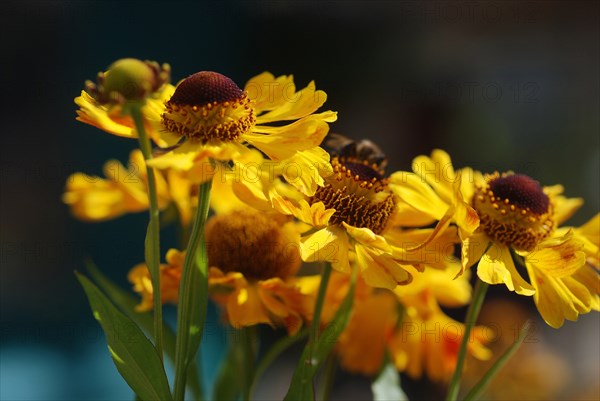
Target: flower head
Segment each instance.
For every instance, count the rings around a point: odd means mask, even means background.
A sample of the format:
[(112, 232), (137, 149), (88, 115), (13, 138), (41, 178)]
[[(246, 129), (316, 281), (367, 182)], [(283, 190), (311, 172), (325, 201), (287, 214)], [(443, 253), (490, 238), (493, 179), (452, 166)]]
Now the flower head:
[[(174, 148), (156, 158), (150, 163), (159, 168), (173, 167), (182, 170), (189, 170), (213, 160), (240, 163), (249, 158), (248, 153), (257, 148), (268, 160), (279, 162), (303, 155), (307, 162), (298, 164), (304, 179), (315, 182), (314, 167), (328, 163), (329, 158), (325, 151), (315, 151), (329, 130), (328, 123), (336, 120), (336, 113), (331, 111), (315, 114), (316, 110), (322, 106), (326, 99), (325, 92), (316, 90), (313, 81), (302, 91), (296, 91), (292, 77), (283, 76), (276, 78), (271, 73), (264, 73), (251, 79), (242, 91), (230, 78), (215, 72), (203, 71), (192, 75), (182, 81), (165, 104), (160, 116), (149, 116), (149, 121), (160, 122), (154, 128), (160, 132), (161, 139)], [(313, 186), (308, 190), (314, 192)]]
[(290, 200), (281, 202), (289, 212), (314, 228), (301, 238), (301, 253), (303, 260), (311, 262), (322, 260), (331, 262), (334, 268), (342, 272), (350, 272), (349, 258), (355, 258), (365, 281), (372, 286), (392, 289), (399, 285), (408, 284), (412, 279), (411, 275), (404, 267), (411, 264), (421, 265), (422, 259), (415, 254), (407, 253), (393, 228), (397, 223), (395, 215), (404, 204), (389, 185), (389, 180), (385, 178), (383, 168), (386, 162), (380, 150), (372, 145), (364, 146), (364, 140), (343, 145), (341, 150), (333, 151), (331, 163), (334, 174), (324, 177), (324, 185), (316, 189), (315, 195), (299, 200)]
[(165, 104), (165, 110), (162, 116), (162, 124), (166, 130), (184, 137), (204, 144), (215, 141), (230, 142), (238, 141), (242, 135), (249, 132), (253, 127), (256, 121), (250, 99), (230, 78), (215, 72), (203, 71), (192, 75), (183, 81), (176, 89), (172, 96)]
[(122, 105), (126, 102), (131, 101), (143, 101), (170, 80), (170, 68), (168, 64), (163, 64), (161, 67), (157, 62), (146, 61), (130, 58), (126, 58), (115, 61), (106, 72), (99, 73), (95, 84), (90, 81), (86, 82), (87, 91), (99, 104), (106, 105), (114, 104)]
[(526, 175), (507, 173), (500, 175), (496, 173), (486, 178), (486, 184), (477, 188), (472, 202), (480, 217), (482, 228), (489, 237), (500, 243), (512, 246), (516, 250), (532, 251), (541, 240), (548, 237), (553, 229), (553, 207), (549, 197), (539, 183)]
[(246, 208), (215, 216), (208, 221), (206, 231), (208, 257), (211, 268), (209, 275), (209, 289), (212, 299), (225, 308), (226, 318), (232, 326), (238, 328), (262, 323), (285, 326), (291, 334), (298, 331), (305, 317), (309, 315), (311, 310), (312, 297), (302, 294), (293, 277), (301, 265), (297, 246), (299, 235), (295, 223), (285, 216), (274, 214), (267, 214)]

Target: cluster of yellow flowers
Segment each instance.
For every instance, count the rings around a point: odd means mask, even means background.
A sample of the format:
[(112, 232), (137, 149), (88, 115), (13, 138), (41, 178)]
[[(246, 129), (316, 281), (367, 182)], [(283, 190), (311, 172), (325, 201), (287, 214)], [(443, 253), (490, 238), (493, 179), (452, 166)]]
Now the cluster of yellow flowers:
[[(386, 174), (386, 155), (370, 140), (354, 140), (329, 132), (329, 124), (337, 120), (337, 112), (319, 111), (328, 97), (312, 83), (298, 91), (291, 76), (275, 76), (267, 72), (251, 78), (242, 89), (223, 74), (201, 71), (172, 86), (165, 77), (168, 68), (147, 63), (153, 84), (133, 93), (144, 101), (141, 109), (144, 126), (154, 144), (153, 157), (144, 159), (140, 150), (132, 151), (127, 167), (114, 160), (105, 165), (105, 179), (77, 173), (68, 179), (64, 199), (76, 217), (86, 221), (102, 221), (149, 209), (147, 169), (154, 168), (158, 208), (176, 210), (183, 230), (187, 232), (196, 213), (199, 184), (212, 181), (211, 216), (203, 228), (209, 265), (208, 296), (222, 308), (224, 320), (235, 328), (264, 324), (285, 328), (291, 336), (312, 322), (322, 277), (320, 270), (327, 264), (334, 269), (327, 284), (319, 325), (323, 328), (332, 321), (350, 287), (354, 286), (353, 314), (334, 347), (342, 368), (370, 376), (377, 375), (388, 356), (397, 369), (417, 378), (425, 374), (434, 381), (448, 381), (454, 369), (465, 326), (444, 314), (443, 308), (463, 307), (471, 302), (470, 268), (475, 266), (478, 279), (488, 284), (501, 284), (520, 295), (531, 296), (543, 319), (554, 328), (600, 307), (599, 251), (600, 239), (600, 213), (579, 228), (561, 225), (583, 204), (581, 199), (564, 197), (561, 185), (543, 186), (528, 176), (511, 172), (484, 174), (468, 167), (455, 169), (448, 153), (438, 149), (414, 159), (411, 170)], [(131, 95), (108, 86), (111, 70), (102, 81), (91, 85), (76, 98), (78, 120), (120, 137), (138, 138), (135, 122), (126, 112)], [(186, 249), (169, 249), (160, 270), (162, 302), (177, 303)], [(128, 272), (134, 291), (142, 296), (138, 311), (153, 310), (153, 287), (148, 267), (144, 262)], [(485, 344), (494, 339), (491, 331), (482, 326), (475, 327), (467, 351), (481, 361), (492, 356)], [(354, 285), (350, 274), (356, 270), (359, 276)]]

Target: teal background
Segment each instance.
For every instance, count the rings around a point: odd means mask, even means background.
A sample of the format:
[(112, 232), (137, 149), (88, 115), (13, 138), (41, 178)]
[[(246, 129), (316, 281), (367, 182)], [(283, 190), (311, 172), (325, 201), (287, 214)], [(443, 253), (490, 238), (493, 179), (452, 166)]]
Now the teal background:
[[(294, 74), (298, 88), (312, 80), (329, 95), (325, 107), (340, 112), (332, 130), (357, 139), (368, 137), (380, 144), (389, 157), (390, 171), (409, 168), (413, 157), (439, 147), (449, 151), (457, 167), (468, 165), (486, 172), (513, 170), (533, 176), (544, 185), (563, 183), (569, 196), (585, 197), (586, 205), (573, 217), (573, 224), (582, 224), (600, 209), (599, 62), (599, 5), (593, 2), (442, 2), (335, 1), (311, 2), (265, 1), (260, 2), (60, 1), (5, 0), (0, 6), (2, 93), (0, 148), (0, 321), (0, 398), (4, 400), (131, 399), (130, 392), (112, 366), (101, 334), (72, 272), (83, 269), (82, 259), (89, 256), (113, 279), (127, 288), (126, 271), (142, 260), (146, 213), (97, 224), (84, 224), (74, 220), (60, 200), (67, 176), (76, 170), (100, 175), (102, 163), (113, 157), (124, 161), (136, 144), (76, 122), (74, 99), (85, 83), (119, 57), (134, 57), (171, 63), (174, 82), (200, 70), (215, 70), (229, 76), (241, 86), (247, 79), (267, 69), (276, 75)], [(598, 346), (599, 315), (591, 314), (559, 331), (548, 330), (542, 334), (573, 356), (578, 374), (571, 385), (582, 387), (598, 381), (600, 353)], [(213, 375), (225, 338), (214, 312), (204, 357), (207, 375)], [(369, 397), (367, 381), (342, 375), (336, 385), (336, 396)], [(284, 374), (273, 373), (277, 379), (260, 390), (261, 397), (275, 399), (286, 384)], [(434, 399), (438, 391), (407, 379), (407, 391), (428, 391)], [(163, 234), (163, 250), (175, 244), (173, 232)], [(515, 297), (498, 288), (491, 296)], [(531, 308), (531, 300), (518, 299)]]

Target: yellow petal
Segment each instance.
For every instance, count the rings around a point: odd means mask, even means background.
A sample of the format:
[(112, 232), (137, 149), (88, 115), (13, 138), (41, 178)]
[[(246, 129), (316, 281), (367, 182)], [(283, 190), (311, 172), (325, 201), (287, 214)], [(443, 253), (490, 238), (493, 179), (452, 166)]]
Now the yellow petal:
[(266, 309), (260, 300), (257, 289), (254, 285), (248, 284), (247, 286), (239, 289), (237, 296), (230, 296), (227, 305), (227, 312), (230, 324), (236, 328), (246, 327), (262, 323), (271, 324), (271, 320)]
[(443, 200), (447, 203), (452, 203), (453, 195), (452, 186), (456, 178), (455, 172), (449, 155), (444, 150), (436, 149), (431, 153), (431, 158), (423, 155), (417, 157), (413, 160), (412, 167), (413, 171), (424, 181), (428, 183)]
[(427, 214), (427, 215), (436, 220), (440, 220), (446, 213), (449, 209), (450, 205), (442, 200), (424, 180), (416, 174), (407, 172), (396, 172), (391, 175), (390, 180), (390, 189), (407, 203), (416, 209)]
[(295, 86), (293, 80), (293, 76), (280, 76), (276, 78), (270, 72), (264, 72), (248, 80), (244, 89), (250, 99), (253, 100), (254, 106), (257, 113), (275, 109), (284, 106), (287, 100), (288, 96), (284, 91), (290, 91), (295, 92)]
[(543, 319), (552, 327), (557, 328), (561, 327), (565, 319), (572, 320), (576, 320), (580, 313), (587, 313), (591, 309), (592, 299), (588, 290), (581, 284), (570, 278), (566, 278), (562, 279), (544, 275), (543, 272), (529, 266), (527, 267), (532, 281), (536, 288), (536, 293), (534, 296), (535, 303)]
[(508, 248), (503, 245), (498, 245), (494, 243), (483, 256), (479, 262), (477, 272), (480, 279), (489, 284), (499, 284), (504, 283), (510, 291), (514, 291), (521, 295), (529, 296), (535, 294), (535, 289), (523, 279), (516, 269)]
[(297, 151), (301, 151), (310, 149), (319, 146), (329, 131), (329, 122), (334, 122), (337, 118), (337, 113), (329, 111), (322, 113), (309, 115), (288, 125), (280, 126), (255, 126), (252, 133), (243, 134), (242, 138), (266, 154), (273, 160), (279, 161), (293, 157)]
[(292, 213), (300, 220), (316, 228), (327, 226), (330, 218), (335, 213), (335, 209), (325, 209), (324, 202), (319, 202), (309, 205), (306, 200), (303, 199), (298, 202), (298, 205), (288, 204), (291, 208)]
[(488, 247), (491, 241), (484, 232), (478, 232), (462, 241), (461, 255), (462, 263), (462, 269), (460, 273), (461, 274), (480, 260)]
[(404, 201), (396, 202), (394, 213), (390, 216), (389, 225), (391, 227), (423, 227), (431, 224), (436, 221), (431, 216), (416, 209)]
[(574, 239), (571, 230), (561, 238), (552, 238), (539, 244), (538, 248), (531, 252), (525, 256), (526, 263), (530, 264), (543, 271), (545, 275), (549, 275), (553, 277), (558, 278), (570, 276), (584, 265), (586, 261), (586, 254), (580, 250), (583, 249), (583, 243)]
[(324, 181), (322, 177), (332, 174), (332, 168), (329, 162), (329, 154), (323, 149), (319, 147), (297, 152), (290, 158), (280, 163), (279, 168), (286, 181), (292, 185), (302, 193), (307, 196), (313, 196), (318, 187), (324, 185)]
[(317, 110), (325, 103), (327, 96), (325, 92), (320, 90), (317, 91), (314, 81), (311, 81), (307, 87), (297, 92), (291, 84), (286, 88), (282, 88), (281, 96), (286, 100), (271, 111), (257, 116), (257, 123), (262, 124), (270, 122), (285, 120), (291, 120), (301, 118), (310, 114)]
[[(554, 208), (554, 214), (553, 219), (556, 226), (560, 225), (570, 218), (583, 204), (583, 198), (567, 198), (561, 195), (559, 195), (551, 198)], [(543, 189), (546, 190), (546, 187)]]
[(300, 244), (300, 252), (302, 260), (306, 262), (310, 262), (325, 261), (333, 259), (338, 252), (347, 252), (347, 250), (342, 250), (338, 241), (338, 237), (341, 233), (333, 227), (326, 227), (302, 238)]
[(466, 203), (461, 192), (461, 188), (462, 176), (460, 172), (456, 175), (453, 187), (454, 194), (452, 203), (454, 210), (452, 218), (456, 223), (464, 232), (463, 236), (471, 235), (479, 226), (480, 222), (479, 216), (473, 207)]
[(343, 222), (343, 226), (351, 237), (357, 241), (369, 247), (377, 248), (385, 252), (391, 252), (392, 250), (391, 246), (389, 245), (384, 237), (376, 234), (368, 228), (363, 228), (355, 227)]
[(357, 263), (361, 271), (361, 276), (368, 285), (379, 288), (395, 289), (397, 285), (403, 285), (407, 284), (412, 280), (412, 276), (390, 255), (379, 250), (370, 248), (357, 243), (355, 247)]
[(132, 119), (129, 117), (120, 117), (119, 113), (113, 112), (110, 116), (107, 108), (98, 104), (93, 98), (83, 90), (80, 97), (75, 98), (75, 102), (80, 108), (77, 112), (78, 115), (77, 120), (94, 126), (114, 135), (129, 138), (137, 138)]

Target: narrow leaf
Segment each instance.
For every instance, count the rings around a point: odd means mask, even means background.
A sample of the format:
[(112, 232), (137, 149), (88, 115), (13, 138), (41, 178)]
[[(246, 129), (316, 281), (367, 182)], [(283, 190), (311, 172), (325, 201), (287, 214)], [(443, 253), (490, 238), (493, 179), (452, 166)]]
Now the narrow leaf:
[(81, 274), (75, 273), (87, 296), (95, 319), (99, 322), (105, 334), (109, 350), (116, 366), (121, 375), (137, 395), (143, 400), (172, 400), (167, 379), (163, 366), (155, 347), (134, 322), (115, 307), (108, 299), (91, 281)]
[(189, 368), (195, 359), (201, 342), (206, 318), (208, 301), (208, 264), (206, 246), (204, 238), (204, 226), (207, 218), (212, 181), (208, 181), (200, 185), (198, 200), (198, 206), (184, 261), (180, 286), (177, 322), (176, 354), (175, 365), (174, 398), (179, 401), (184, 399), (185, 386)]
[[(142, 313), (135, 311), (135, 306), (139, 303), (139, 299), (135, 296), (119, 287), (101, 272), (91, 260), (86, 260), (86, 268), (89, 274), (98, 286), (119, 309), (139, 326), (143, 330), (147, 333), (153, 334), (154, 322), (151, 314), (146, 312)], [(188, 386), (192, 393), (195, 399), (199, 400), (203, 399), (202, 390), (202, 385), (199, 379), (199, 374), (197, 364), (195, 363), (190, 366), (188, 377)], [(163, 330), (164, 350), (167, 357), (173, 361), (175, 360), (175, 333), (167, 324), (163, 324)]]

